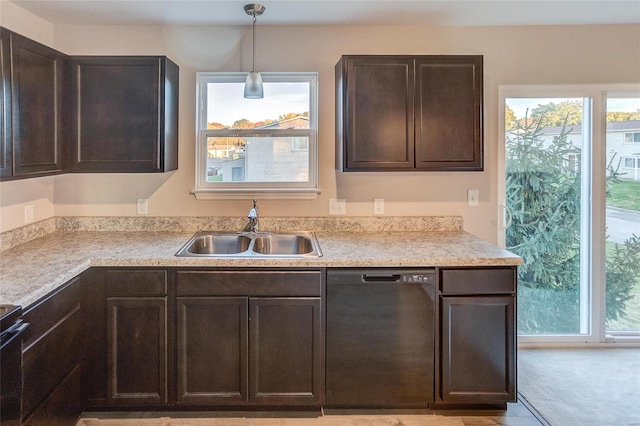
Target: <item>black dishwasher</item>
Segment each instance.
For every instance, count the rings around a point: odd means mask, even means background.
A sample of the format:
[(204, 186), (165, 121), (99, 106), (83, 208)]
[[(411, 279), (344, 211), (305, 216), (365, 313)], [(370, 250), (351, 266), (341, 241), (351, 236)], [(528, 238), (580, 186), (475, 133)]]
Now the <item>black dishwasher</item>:
[(326, 407), (426, 408), (434, 399), (434, 347), (435, 269), (336, 269), (327, 270), (326, 386)]

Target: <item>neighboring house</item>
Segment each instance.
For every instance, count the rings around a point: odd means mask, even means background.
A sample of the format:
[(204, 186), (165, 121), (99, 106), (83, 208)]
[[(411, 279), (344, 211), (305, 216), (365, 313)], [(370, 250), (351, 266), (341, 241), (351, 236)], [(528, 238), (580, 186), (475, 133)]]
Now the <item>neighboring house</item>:
[[(613, 161), (612, 165), (614, 169), (619, 166), (618, 172), (622, 174), (620, 178), (625, 179), (640, 180), (640, 120), (628, 120), (630, 121), (614, 122), (607, 123), (606, 138), (606, 161), (608, 166)], [(582, 134), (580, 125), (570, 125), (565, 128), (565, 132), (570, 131), (566, 138), (575, 146), (582, 147)], [(563, 126), (553, 126), (541, 129), (541, 135), (545, 141), (551, 143), (560, 135), (563, 130)], [(571, 155), (567, 160), (576, 171), (580, 165), (578, 155)], [(515, 137), (515, 131), (508, 131), (508, 137)]]
[[(238, 182), (244, 181), (253, 182), (306, 182), (309, 178), (309, 142), (306, 136), (302, 137), (287, 137), (254, 136), (245, 138), (229, 137), (223, 137), (209, 138), (208, 145), (207, 173), (209, 181)], [(275, 129), (309, 129), (309, 118), (301, 115), (291, 118), (255, 127), (262, 130)]]
[[(621, 177), (636, 180), (640, 180), (640, 120), (631, 120), (633, 121), (617, 122), (608, 123), (607, 128), (607, 165), (614, 153), (618, 154), (617, 158), (621, 160), (619, 172), (627, 174)], [(617, 164), (617, 160), (614, 160), (614, 169)]]
[[(247, 181), (274, 182), (306, 182), (309, 178), (309, 168), (308, 139), (304, 137), (248, 137), (246, 143), (246, 152), (245, 156)], [(309, 118), (301, 115), (291, 118), (271, 123), (256, 128), (258, 129), (309, 129)], [(265, 161), (266, 157), (270, 161)]]

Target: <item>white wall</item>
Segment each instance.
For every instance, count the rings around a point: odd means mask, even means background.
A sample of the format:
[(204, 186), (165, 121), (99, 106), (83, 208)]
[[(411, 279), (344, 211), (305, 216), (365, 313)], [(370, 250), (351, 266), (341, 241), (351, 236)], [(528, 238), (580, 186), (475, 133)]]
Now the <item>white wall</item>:
[[(318, 71), (319, 78), (319, 183), (322, 193), (316, 200), (260, 201), (261, 214), (268, 216), (326, 216), (329, 198), (346, 198), (348, 215), (372, 215), (372, 198), (384, 198), (386, 215), (463, 215), (465, 230), (495, 243), (497, 232), (497, 198), (498, 84), (638, 83), (640, 25), (523, 27), (463, 27), (263, 26), (258, 29), (256, 63), (258, 71)], [(485, 172), (389, 173), (339, 173), (334, 170), (334, 66), (341, 54), (483, 54), (485, 63), (484, 106)], [(194, 183), (195, 103), (195, 71), (248, 71), (251, 63), (251, 27), (71, 26), (55, 26), (54, 47), (68, 54), (165, 54), (180, 66), (179, 171), (160, 175), (117, 174), (65, 175), (55, 177), (55, 215), (135, 215), (135, 198), (149, 198), (149, 215), (163, 216), (196, 215), (244, 215), (249, 211), (250, 201), (198, 201), (189, 193)], [(466, 207), (466, 189), (480, 189), (480, 206)]]

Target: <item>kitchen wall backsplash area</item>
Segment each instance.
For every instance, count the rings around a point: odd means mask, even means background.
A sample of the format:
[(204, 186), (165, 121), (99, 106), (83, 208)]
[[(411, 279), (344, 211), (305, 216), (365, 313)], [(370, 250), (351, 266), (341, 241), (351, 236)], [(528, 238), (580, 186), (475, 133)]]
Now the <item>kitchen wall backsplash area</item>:
[[(54, 232), (96, 232), (100, 231), (117, 232), (197, 232), (202, 230), (243, 231), (247, 219), (238, 217), (119, 217), (54, 217), (0, 234), (0, 252)], [(261, 229), (267, 232), (300, 231), (366, 232), (463, 232), (463, 218), (459, 216), (389, 216), (387, 217), (265, 217), (260, 219)]]

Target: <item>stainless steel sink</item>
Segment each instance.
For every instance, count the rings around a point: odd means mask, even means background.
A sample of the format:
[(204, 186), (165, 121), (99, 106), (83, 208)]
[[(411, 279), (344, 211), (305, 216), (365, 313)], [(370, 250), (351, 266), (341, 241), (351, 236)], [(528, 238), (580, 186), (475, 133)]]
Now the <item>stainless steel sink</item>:
[(311, 238), (307, 236), (283, 234), (273, 234), (269, 235), (259, 236), (254, 240), (253, 251), (260, 254), (284, 254), (305, 255), (313, 252), (314, 248)]
[(215, 231), (202, 231), (195, 234), (175, 255), (181, 257), (308, 257), (321, 257), (322, 253), (316, 238), (312, 232), (294, 232), (290, 233), (244, 232), (239, 233)]
[(197, 255), (230, 254), (237, 254), (248, 250), (252, 239), (242, 235), (217, 234), (210, 233), (203, 235), (199, 235), (191, 241), (187, 248), (187, 252)]

